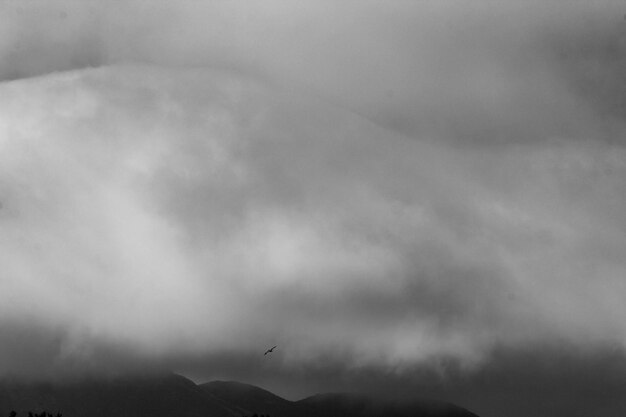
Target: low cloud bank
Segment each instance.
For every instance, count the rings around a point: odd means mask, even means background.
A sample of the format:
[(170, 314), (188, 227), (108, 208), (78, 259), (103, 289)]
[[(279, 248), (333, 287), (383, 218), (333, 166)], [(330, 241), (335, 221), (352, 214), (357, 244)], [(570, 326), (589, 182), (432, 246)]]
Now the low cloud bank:
[[(504, 380), (510, 372), (522, 386), (531, 383), (522, 370), (532, 367), (543, 380), (565, 381), (571, 367), (601, 383), (592, 366), (622, 361), (626, 336), (625, 194), (626, 176), (623, 105), (625, 29), (621, 5), (551, 7), (537, 3), (461, 6), (451, 3), (344, 4), (264, 2), (262, 7), (235, 2), (158, 4), (138, 2), (60, 2), (34, 6), (8, 2), (0, 6), (0, 264), (0, 374), (42, 378), (174, 368), (201, 379), (211, 376), (268, 382), (294, 397), (335, 383), (341, 387), (434, 387), (432, 393), (463, 402), (476, 397), (459, 381)], [(484, 386), (476, 407), (487, 404), (497, 387)], [(276, 343), (281, 346), (268, 362), (259, 353)], [(620, 378), (623, 368), (616, 366), (607, 387)], [(570, 384), (560, 393), (580, 392)]]
[[(582, 348), (625, 343), (623, 234), (625, 149), (597, 141), (553, 141), (474, 150), (397, 135), (345, 110), (232, 75), (202, 70), (162, 70), (149, 67), (113, 67), (96, 70), (78, 71), (4, 84), (0, 104), (2, 119), (0, 185), (3, 281), (2, 330), (24, 325), (59, 329), (63, 339), (51, 362), (65, 367), (66, 361), (90, 361), (89, 346), (100, 340), (148, 359), (227, 353), (247, 355), (272, 342), (282, 345), (281, 366), (290, 367), (338, 357), (347, 367), (380, 366), (399, 369), (439, 357), (453, 357), (469, 370), (481, 365), (495, 346), (538, 346), (551, 341)], [(21, 366), (7, 355), (2, 372), (20, 372)]]

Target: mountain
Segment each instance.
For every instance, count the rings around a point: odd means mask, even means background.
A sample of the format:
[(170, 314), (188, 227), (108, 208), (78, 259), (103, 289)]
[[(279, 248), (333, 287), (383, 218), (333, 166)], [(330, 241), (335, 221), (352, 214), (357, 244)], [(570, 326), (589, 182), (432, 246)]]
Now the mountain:
[(296, 414), (300, 406), (296, 403), (289, 401), (261, 388), (252, 385), (231, 381), (214, 381), (199, 385), (201, 389), (210, 394), (224, 406), (232, 410), (237, 411), (239, 416), (251, 416), (254, 414), (269, 414), (273, 417), (286, 416), (290, 416)]
[(143, 416), (158, 417), (170, 417), (174, 415), (182, 417), (233, 417), (234, 415), (205, 393), (193, 382), (179, 375), (170, 374), (158, 376), (111, 379), (107, 380), (90, 380), (72, 383), (59, 384), (39, 383), (29, 384), (5, 382), (0, 385), (0, 416), (7, 416), (10, 410), (18, 411), (18, 417), (25, 417), (27, 411), (39, 412), (43, 410), (53, 413), (60, 412), (66, 417), (139, 417)]
[(179, 375), (169, 374), (159, 376), (131, 377), (101, 380), (86, 380), (79, 382), (58, 384), (42, 383), (23, 383), (5, 380), (0, 383), (0, 416), (8, 416), (11, 410), (18, 411), (18, 417), (26, 417), (28, 411), (39, 412), (44, 410), (51, 413), (61, 412), (65, 417), (238, 417), (264, 414), (275, 417), (478, 417), (468, 411), (450, 404), (423, 401), (395, 402), (348, 394), (328, 394), (318, 395), (294, 402), (286, 400), (258, 387), (237, 382), (215, 381), (199, 385)]
[(409, 417), (477, 417), (476, 415), (464, 409), (451, 404), (442, 402), (418, 400), (408, 401), (397, 401), (377, 399), (355, 394), (319, 394), (294, 402), (283, 399), (270, 392), (254, 386), (237, 382), (213, 381), (199, 386), (224, 402), (224, 405), (234, 410), (240, 411), (242, 415), (248, 416), (265, 414), (274, 417)]
[(342, 417), (458, 417), (478, 417), (478, 416), (462, 408), (449, 403), (429, 400), (383, 400), (355, 394), (338, 394), (332, 393), (312, 396), (296, 402), (304, 410), (311, 410), (307, 416)]

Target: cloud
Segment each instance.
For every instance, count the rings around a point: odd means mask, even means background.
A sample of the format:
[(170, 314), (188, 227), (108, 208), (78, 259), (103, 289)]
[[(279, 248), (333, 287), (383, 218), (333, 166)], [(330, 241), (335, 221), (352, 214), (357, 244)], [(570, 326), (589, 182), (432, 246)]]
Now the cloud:
[(150, 67), (113, 67), (8, 83), (2, 87), (2, 190), (3, 318), (8, 327), (25, 314), (31, 321), (125, 346), (147, 357), (228, 352), (247, 354), (274, 340), (283, 346), (286, 367), (345, 351), (347, 366), (406, 366), (442, 356), (452, 356), (471, 368), (483, 362), (494, 346), (532, 345), (562, 339), (575, 346), (623, 342), (626, 331), (621, 321), (624, 263), (619, 249), (625, 245), (621, 221), (624, 149), (594, 142), (559, 142), (462, 151), (453, 145), (422, 142), (390, 132), (352, 113), (238, 77), (202, 70), (161, 70)]
[[(575, 3), (557, 7), (539, 2), (524, 3), (510, 2), (496, 4), (486, 1), (463, 7), (453, 2), (401, 2), (390, 6), (371, 1), (355, 5), (329, 1), (293, 3), (273, 0), (255, 6), (244, 2), (182, 2), (153, 5), (140, 1), (80, 3), (60, 1), (54, 2), (4, 3), (3, 43), (0, 47), (0, 78), (9, 79), (43, 74), (54, 71), (111, 64), (139, 62), (178, 67), (207, 67), (260, 75), (278, 84), (319, 95), (393, 129), (415, 136), (463, 144), (543, 141), (545, 137), (586, 138), (593, 135), (595, 140), (619, 140), (619, 130), (611, 129), (616, 123), (623, 128), (623, 118), (619, 110), (623, 79), (624, 27), (620, 2), (607, 1), (594, 5)], [(610, 115), (611, 123), (594, 112)]]
[(269, 365), (256, 354), (274, 343), (281, 346), (271, 365), (277, 380), (306, 379), (351, 381), (419, 375), (471, 374), (519, 368), (506, 351), (540, 352), (548, 347), (583, 367), (590, 357), (621, 357), (624, 346), (624, 221), (626, 168), (620, 93), (624, 26), (615, 4), (604, 8), (573, 5), (563, 10), (535, 4), (528, 8), (512, 3), (495, 7), (488, 3), (460, 7), (451, 3), (399, 3), (383, 8), (371, 1), (357, 8), (345, 3), (243, 5), (237, 2), (161, 4), (149, 7), (144, 3), (59, 3), (43, 7), (3, 3), (0, 85), (0, 337), (11, 342), (0, 350), (0, 373), (47, 377), (62, 372), (117, 372), (135, 363), (139, 369), (168, 366), (206, 375), (266, 375)]

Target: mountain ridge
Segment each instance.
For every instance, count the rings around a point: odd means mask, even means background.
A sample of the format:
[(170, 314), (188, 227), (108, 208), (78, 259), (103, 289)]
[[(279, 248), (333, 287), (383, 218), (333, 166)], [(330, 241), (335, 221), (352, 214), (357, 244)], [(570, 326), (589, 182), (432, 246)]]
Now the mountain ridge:
[(397, 402), (355, 394), (328, 393), (315, 395), (296, 401), (290, 401), (257, 386), (235, 381), (214, 381), (198, 384), (180, 375), (171, 373), (155, 376), (111, 378), (105, 380), (91, 379), (61, 383), (39, 382), (29, 383), (6, 380), (0, 381), (0, 415), (8, 415), (13, 410), (17, 412), (17, 417), (26, 416), (29, 411), (37, 413), (44, 411), (55, 414), (60, 413), (65, 417), (168, 417), (174, 415), (181, 417), (249, 417), (255, 414), (276, 417), (458, 417), (478, 417), (474, 414), (455, 405), (430, 401)]

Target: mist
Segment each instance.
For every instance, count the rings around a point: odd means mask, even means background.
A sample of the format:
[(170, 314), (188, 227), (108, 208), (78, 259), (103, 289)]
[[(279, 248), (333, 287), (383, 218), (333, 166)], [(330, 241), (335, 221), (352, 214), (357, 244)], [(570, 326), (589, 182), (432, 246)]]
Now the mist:
[[(275, 382), (301, 375), (361, 375), (368, 372), (402, 378), (422, 368), (441, 376), (450, 373), (447, 362), (462, 375), (478, 375), (494, 361), (495, 352), (540, 352), (548, 348), (577, 358), (623, 356), (626, 333), (625, 228), (626, 150), (624, 146), (624, 55), (626, 26), (620, 4), (471, 3), (434, 2), (360, 3), (213, 2), (3, 3), (0, 7), (0, 286), (0, 336), (9, 342), (0, 349), (0, 374), (31, 378), (178, 367), (199, 376), (236, 374), (259, 380), (273, 368)], [(269, 366), (258, 353), (276, 343), (281, 347)]]

